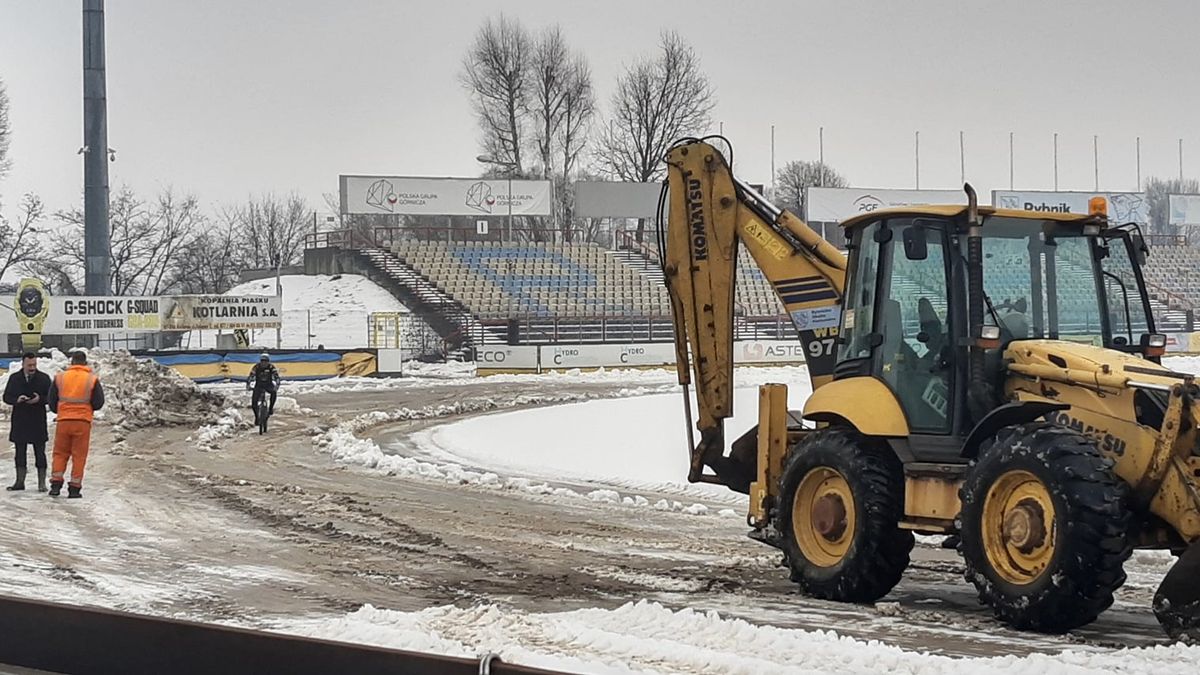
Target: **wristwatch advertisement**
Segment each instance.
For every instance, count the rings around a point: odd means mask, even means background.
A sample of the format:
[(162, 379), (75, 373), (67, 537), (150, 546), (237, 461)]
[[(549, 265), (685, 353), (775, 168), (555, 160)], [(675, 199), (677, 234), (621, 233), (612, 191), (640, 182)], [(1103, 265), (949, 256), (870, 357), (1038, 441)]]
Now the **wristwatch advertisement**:
[(49, 311), (49, 300), (44, 286), (40, 280), (31, 278), (21, 279), (16, 290), (16, 301), (13, 306), (22, 337), (22, 343), (25, 350), (38, 350), (41, 346), (43, 326)]

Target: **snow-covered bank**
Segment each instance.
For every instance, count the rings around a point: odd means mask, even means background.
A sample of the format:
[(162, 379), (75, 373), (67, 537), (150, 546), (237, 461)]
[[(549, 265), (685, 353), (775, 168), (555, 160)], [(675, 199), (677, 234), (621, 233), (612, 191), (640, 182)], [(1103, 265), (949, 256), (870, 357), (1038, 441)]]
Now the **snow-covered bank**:
[[(374, 426), (408, 420), (433, 419), (526, 406), (543, 406), (612, 397), (627, 398), (647, 394), (645, 389), (624, 389), (606, 394), (575, 394), (524, 395), (503, 399), (469, 399), (452, 404), (367, 413), (318, 434), (313, 440), (315, 448), (328, 452), (335, 461), (383, 473), (490, 489), (507, 490), (534, 496), (613, 503), (625, 506), (706, 515), (712, 511), (705, 505), (661, 498), (650, 499), (641, 494), (621, 492), (603, 487), (581, 491), (522, 476), (506, 476), (487, 469), (474, 468), (463, 462), (433, 458), (418, 458), (387, 452), (372, 439), (359, 437), (359, 433)], [(673, 491), (685, 496), (733, 504), (744, 500), (723, 489), (709, 493)], [(717, 514), (728, 517), (737, 515), (732, 509), (720, 509)]]
[(1194, 673), (1200, 660), (1200, 647), (1177, 645), (1103, 652), (1067, 650), (1060, 653), (982, 658), (956, 658), (906, 650), (874, 641), (866, 642), (828, 632), (762, 626), (709, 611), (673, 610), (654, 602), (638, 601), (611, 610), (591, 609), (551, 613), (530, 613), (489, 604), (465, 608), (442, 606), (415, 612), (398, 612), (367, 606), (342, 617), (304, 620), (278, 626), (281, 631), (337, 640), (463, 656), (496, 653), (508, 662), (587, 673), (724, 673), (754, 675), (772, 673), (837, 674), (1008, 675), (1042, 673), (1071, 675), (1123, 673), (1129, 675), (1181, 675)]
[[(280, 278), (283, 298), (283, 325), (281, 339), (283, 348), (295, 349), (316, 348), (319, 344), (329, 349), (345, 349), (362, 348), (368, 346), (368, 316), (374, 312), (393, 312), (408, 314), (409, 310), (388, 291), (364, 276), (346, 274), (342, 275), (285, 275)], [(225, 295), (276, 295), (276, 280), (272, 277), (236, 285)], [(184, 348), (216, 348), (217, 331), (193, 331), (183, 337)], [(254, 331), (252, 343), (275, 347), (275, 330)]]
[[(724, 486), (686, 484), (689, 467), (687, 429), (681, 397), (676, 392), (632, 398), (609, 399), (474, 417), (416, 434), (413, 440), (426, 454), (449, 461), (468, 462), (504, 473), (516, 473), (548, 479), (588, 480), (627, 489), (677, 491), (686, 494), (727, 497), (731, 494)], [(800, 408), (812, 391), (804, 368), (784, 369), (740, 369), (735, 377), (734, 416), (726, 421), (726, 438), (730, 443), (757, 423), (757, 390), (753, 385), (769, 380), (789, 384), (789, 404), (792, 409)]]

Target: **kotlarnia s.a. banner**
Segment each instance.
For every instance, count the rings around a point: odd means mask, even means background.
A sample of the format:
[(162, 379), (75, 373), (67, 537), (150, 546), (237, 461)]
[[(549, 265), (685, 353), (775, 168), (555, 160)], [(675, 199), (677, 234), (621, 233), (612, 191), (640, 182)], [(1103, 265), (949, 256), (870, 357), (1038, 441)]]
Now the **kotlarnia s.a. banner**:
[(281, 327), (281, 299), (277, 296), (206, 296), (197, 295), (193, 296), (170, 296), (162, 298), (162, 330), (247, 329), (272, 329)]

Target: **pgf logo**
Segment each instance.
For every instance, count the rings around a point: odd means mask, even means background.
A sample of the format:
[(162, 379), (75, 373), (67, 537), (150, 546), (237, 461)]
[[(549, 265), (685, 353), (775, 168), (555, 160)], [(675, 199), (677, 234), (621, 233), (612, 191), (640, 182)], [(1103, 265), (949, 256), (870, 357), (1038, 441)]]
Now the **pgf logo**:
[(865, 195), (855, 200), (853, 203), (857, 211), (861, 213), (865, 213), (872, 212), (884, 206), (883, 201), (871, 195)]

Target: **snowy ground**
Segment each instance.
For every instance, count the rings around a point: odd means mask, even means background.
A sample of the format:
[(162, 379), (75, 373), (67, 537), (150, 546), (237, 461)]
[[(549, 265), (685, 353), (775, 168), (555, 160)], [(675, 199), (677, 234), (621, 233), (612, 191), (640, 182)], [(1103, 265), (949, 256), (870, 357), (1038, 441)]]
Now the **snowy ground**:
[[(391, 312), (408, 313), (408, 309), (388, 291), (362, 275), (285, 275), (281, 277), (283, 300), (283, 330), (281, 335), (283, 348), (316, 348), (319, 344), (329, 349), (346, 349), (367, 345), (368, 317), (371, 312)], [(276, 280), (272, 278), (243, 283), (229, 290), (226, 295), (276, 295)], [(183, 336), (183, 348), (214, 348), (217, 344), (217, 331), (193, 331)], [(252, 337), (254, 345), (275, 347), (275, 330), (255, 331)]]
[[(470, 378), (459, 369), (426, 369), (419, 378), (288, 384), (267, 438), (251, 433), (243, 412), (247, 393), (232, 387), (207, 387), (204, 395), (152, 371), (123, 374), (131, 365), (110, 358), (105, 375), (137, 404), (114, 409), (98, 426), (82, 502), (54, 501), (36, 492), (1, 495), (0, 592), (453, 654), (495, 651), (512, 661), (584, 672), (1023, 673), (1192, 673), (1200, 656), (1198, 648), (1165, 645), (1150, 610), (1150, 596), (1172, 560), (1160, 552), (1137, 552), (1127, 565), (1129, 580), (1113, 608), (1092, 625), (1062, 637), (1020, 633), (999, 625), (979, 606), (956, 554), (927, 541), (919, 544), (903, 581), (884, 601), (872, 606), (832, 604), (800, 596), (778, 565), (778, 553), (745, 537), (744, 497), (681, 482), (686, 464), (680, 395), (670, 371), (620, 371)], [(808, 392), (802, 369), (739, 369), (731, 437), (754, 420), (754, 384), (786, 381), (796, 408)], [(176, 425), (176, 414), (201, 399), (205, 413)], [(1169, 366), (1195, 371), (1200, 362), (1174, 358)], [(5, 455), (0, 481), (12, 477)], [(154, 427), (133, 424), (153, 413)]]

